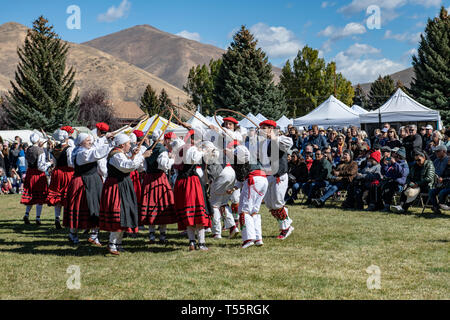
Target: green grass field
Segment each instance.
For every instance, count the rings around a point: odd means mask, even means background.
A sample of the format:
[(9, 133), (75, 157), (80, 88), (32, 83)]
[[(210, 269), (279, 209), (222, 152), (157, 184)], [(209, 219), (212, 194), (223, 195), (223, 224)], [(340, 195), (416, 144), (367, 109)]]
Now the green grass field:
[[(19, 204), (19, 196), (0, 196), (0, 299), (213, 299), (445, 299), (450, 297), (450, 216), (420, 216), (417, 208), (411, 215), (343, 211), (334, 205), (321, 209), (313, 209), (302, 206), (290, 206), (290, 215), (294, 221), (295, 231), (286, 241), (277, 240), (277, 224), (264, 207), (263, 212), (263, 232), (265, 247), (240, 250), (240, 239), (212, 240), (208, 234), (207, 242), (210, 252), (187, 252), (187, 238), (178, 234), (175, 225), (169, 226), (168, 234), (170, 242), (168, 246), (149, 245), (147, 239), (148, 231), (141, 232), (137, 238), (126, 238), (123, 243), (128, 251), (117, 257), (107, 254), (107, 249), (89, 246), (84, 235), (78, 248), (68, 243), (66, 231), (56, 231), (53, 224), (53, 208), (44, 207), (42, 218), (43, 226), (37, 227), (34, 223), (35, 208), (31, 212), (31, 225), (23, 225), (24, 206)], [(366, 283), (369, 275), (365, 270), (373, 264), (381, 269), (381, 290), (369, 290)], [(65, 271), (72, 265), (80, 266), (82, 288), (73, 290), (67, 288), (66, 282), (70, 275)], [(108, 233), (101, 232), (101, 240), (106, 245)]]

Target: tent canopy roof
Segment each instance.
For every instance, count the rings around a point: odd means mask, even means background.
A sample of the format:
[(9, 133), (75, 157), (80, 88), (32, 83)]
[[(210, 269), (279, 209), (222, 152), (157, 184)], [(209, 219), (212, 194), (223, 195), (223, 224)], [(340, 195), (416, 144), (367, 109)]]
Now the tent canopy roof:
[[(255, 128), (255, 126), (252, 122), (245, 118), (239, 122), (239, 124), (241, 127), (248, 128)], [(247, 118), (251, 119), (254, 123), (258, 124), (263, 121), (261, 121), (255, 116), (251, 113), (250, 112), (247, 116)]]
[(359, 114), (364, 114), (370, 112), (365, 109), (357, 105), (353, 105), (351, 108), (351, 109)]
[(297, 126), (313, 125), (315, 124), (321, 126), (346, 126), (353, 125), (360, 126), (359, 114), (354, 111), (346, 105), (331, 95), (328, 99), (315, 109), (307, 115), (303, 117), (298, 118), (294, 120), (294, 125)]

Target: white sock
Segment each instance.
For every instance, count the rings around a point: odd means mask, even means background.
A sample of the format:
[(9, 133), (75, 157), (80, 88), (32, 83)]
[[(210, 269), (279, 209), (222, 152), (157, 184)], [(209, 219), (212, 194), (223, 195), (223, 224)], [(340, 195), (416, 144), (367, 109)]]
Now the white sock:
[(95, 229), (91, 229), (90, 232), (90, 238), (94, 240), (98, 238), (98, 228), (93, 228)]
[(187, 229), (187, 234), (190, 241), (194, 241), (196, 240), (195, 235), (195, 231), (194, 227), (190, 226), (188, 226)]
[(36, 205), (36, 219), (39, 220), (40, 220), (40, 218), (43, 206), (41, 205)]
[(205, 244), (205, 230), (203, 226), (197, 226), (198, 237), (200, 245), (201, 244)]
[(60, 220), (61, 211), (62, 207), (60, 206), (55, 206), (54, 210), (55, 212), (55, 220), (59, 220), (58, 221)]

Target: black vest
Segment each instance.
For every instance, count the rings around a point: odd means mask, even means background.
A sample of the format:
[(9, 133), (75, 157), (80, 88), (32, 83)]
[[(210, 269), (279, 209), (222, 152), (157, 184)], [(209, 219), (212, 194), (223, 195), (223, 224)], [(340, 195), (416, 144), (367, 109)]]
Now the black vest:
[(86, 165), (78, 165), (76, 162), (76, 157), (74, 160), (74, 176), (80, 177), (92, 175), (97, 173), (97, 161), (85, 164)]
[(164, 171), (158, 168), (158, 164), (157, 160), (161, 153), (169, 151), (160, 143), (157, 143), (155, 147), (152, 152), (152, 155), (146, 159), (147, 168), (146, 172), (149, 173), (160, 173)]
[(56, 160), (56, 167), (66, 167), (68, 166), (67, 155), (67, 150), (69, 147), (70, 146), (66, 146), (61, 150), (53, 150), (53, 152), (52, 153)]

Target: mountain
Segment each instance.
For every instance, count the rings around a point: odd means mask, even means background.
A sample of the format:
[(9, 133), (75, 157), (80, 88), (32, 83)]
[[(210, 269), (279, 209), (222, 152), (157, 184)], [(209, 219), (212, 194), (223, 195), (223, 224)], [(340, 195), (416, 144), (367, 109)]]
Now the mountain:
[[(82, 44), (101, 50), (130, 63), (159, 77), (181, 89), (186, 82), (190, 69), (194, 66), (202, 64), (208, 64), (211, 59), (217, 59), (221, 57), (225, 51), (217, 47), (191, 40), (162, 31), (148, 25), (140, 25), (88, 41)], [(277, 82), (281, 73), (281, 69), (274, 67), (275, 80)]]
[[(395, 85), (399, 79), (405, 86), (405, 87), (409, 88), (414, 76), (415, 76), (413, 67), (406, 69), (396, 73), (390, 75), (393, 80)], [(361, 86), (367, 94), (370, 92), (370, 88), (372, 83), (364, 83), (366, 84), (361, 84)]]
[[(188, 97), (183, 91), (152, 74), (127, 62), (92, 47), (80, 44), (69, 43), (70, 47), (66, 66), (73, 66), (76, 71), (76, 88), (81, 94), (91, 89), (100, 88), (104, 89), (108, 92), (117, 116), (121, 118), (135, 118), (143, 114), (138, 106), (138, 102), (148, 83), (158, 92), (164, 87), (173, 103), (183, 103), (187, 101)], [(0, 25), (0, 90), (10, 89), (9, 79), (13, 80), (18, 62), (17, 47), (23, 45), (28, 30), (26, 26), (13, 22)]]

